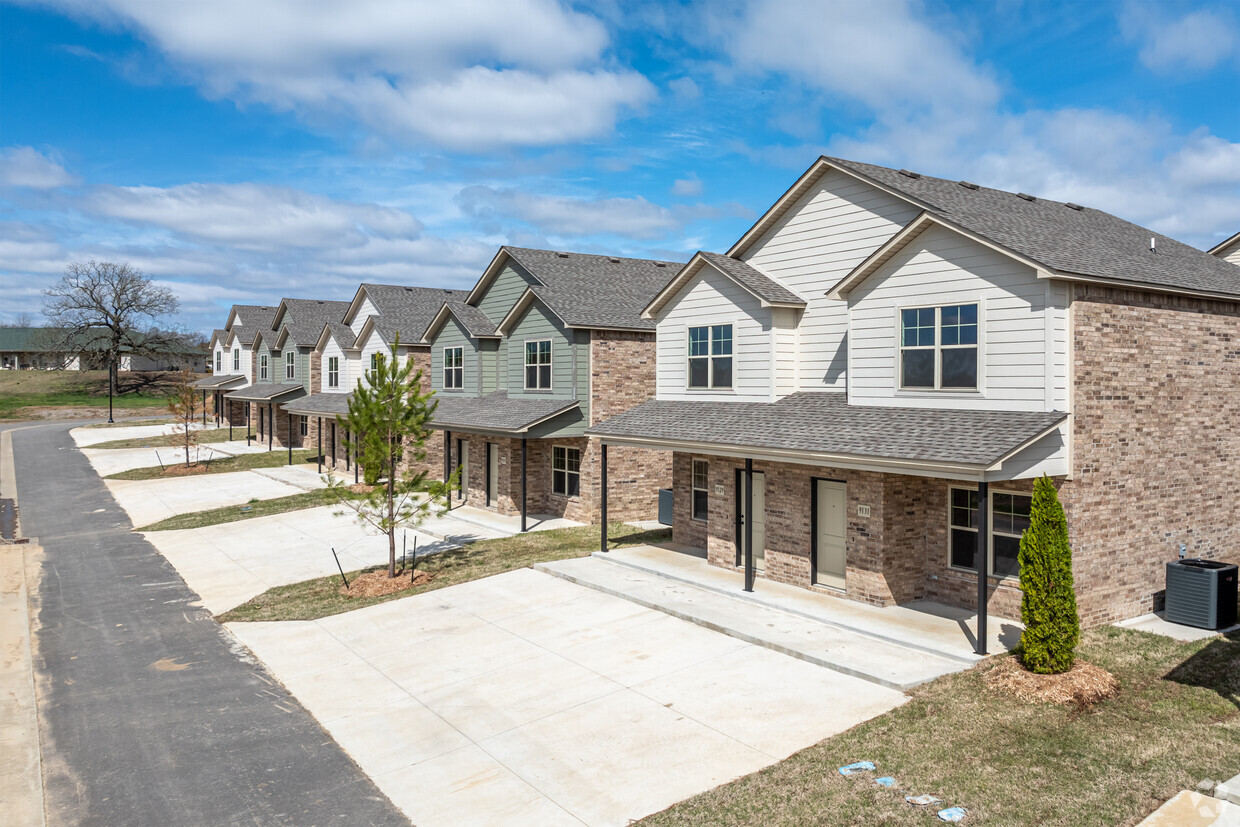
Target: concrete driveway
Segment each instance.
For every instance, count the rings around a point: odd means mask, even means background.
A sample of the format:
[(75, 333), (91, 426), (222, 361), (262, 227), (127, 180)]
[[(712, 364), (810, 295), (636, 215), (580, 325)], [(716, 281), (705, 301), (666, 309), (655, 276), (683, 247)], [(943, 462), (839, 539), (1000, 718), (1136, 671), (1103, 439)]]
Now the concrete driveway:
[(904, 702), (904, 694), (800, 661), (557, 578), (525, 569), (312, 622), (227, 624), (230, 631), (256, 653), (396, 804), (420, 827), (467, 824), (621, 825), (769, 764)]
[(127, 514), (135, 527), (144, 526), (178, 514), (207, 510), (228, 505), (243, 504), (254, 498), (269, 499), (302, 493), (303, 489), (263, 476), (252, 471), (233, 472), (150, 480), (103, 480), (105, 485)]
[[(326, 506), (195, 529), (149, 532), (143, 536), (174, 566), (190, 588), (199, 594), (205, 607), (217, 615), (273, 587), (338, 573), (331, 549), (334, 545), (346, 572), (388, 561), (387, 537), (370, 534), (349, 514), (334, 516), (337, 507)], [(419, 553), (432, 553), (454, 545), (410, 530), (407, 537), (410, 552), (416, 542)]]
[[(70, 432), (70, 436), (78, 447), (85, 447), (111, 441), (153, 437), (171, 434), (175, 432), (177, 426), (170, 422), (166, 424), (138, 426), (124, 426), (97, 428), (85, 427), (74, 428)], [(197, 423), (192, 427), (196, 430), (203, 430), (201, 423)]]

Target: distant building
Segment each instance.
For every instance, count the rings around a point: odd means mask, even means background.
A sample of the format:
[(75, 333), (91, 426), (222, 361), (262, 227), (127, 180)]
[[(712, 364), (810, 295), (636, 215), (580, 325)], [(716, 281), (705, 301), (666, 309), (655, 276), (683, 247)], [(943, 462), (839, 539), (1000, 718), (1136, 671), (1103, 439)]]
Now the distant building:
[[(65, 370), (100, 369), (105, 367), (102, 357), (92, 355), (87, 348), (66, 346), (61, 329), (41, 327), (0, 327), (0, 369), (10, 370), (23, 369)], [(119, 371), (166, 371), (188, 369), (200, 372), (205, 359), (205, 350), (186, 347), (155, 356), (137, 355), (121, 355), (118, 366)]]

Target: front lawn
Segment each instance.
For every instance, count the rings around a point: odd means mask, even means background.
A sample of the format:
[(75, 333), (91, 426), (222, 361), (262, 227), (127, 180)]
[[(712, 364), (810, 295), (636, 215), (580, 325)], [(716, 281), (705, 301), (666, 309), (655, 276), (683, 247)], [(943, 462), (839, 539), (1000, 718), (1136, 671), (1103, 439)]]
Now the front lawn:
[[(434, 580), (422, 586), (393, 594), (368, 597), (346, 597), (338, 591), (342, 585), (339, 574), (274, 588), (217, 617), (221, 622), (311, 620), (390, 600), (486, 577), (548, 561), (587, 556), (598, 548), (600, 530), (597, 525), (525, 533), (505, 538), (477, 541), (459, 549), (437, 553), (418, 560), (417, 570), (431, 574)], [(646, 531), (621, 523), (610, 523), (609, 538), (614, 548), (670, 541), (670, 529)], [(350, 582), (363, 571), (348, 572)]]
[[(184, 432), (142, 438), (122, 439), (85, 446), (91, 449), (119, 449), (145, 447), (161, 448), (166, 447), (184, 447)], [(198, 444), (225, 442), (229, 440), (229, 428), (225, 428), (198, 430), (194, 431)]]
[[(108, 476), (104, 479), (119, 480), (143, 480), (169, 478), (187, 475), (225, 473), (255, 469), (277, 467), (289, 464), (288, 449), (277, 449), (272, 451), (234, 456), (221, 456), (209, 461), (204, 460), (188, 468), (183, 464), (184, 452), (180, 456), (182, 461), (169, 464), (163, 467), (158, 466), (133, 469)], [(302, 464), (314, 461), (318, 453), (305, 449), (294, 449), (292, 453), (292, 464)]]
[[(941, 824), (934, 814), (944, 806), (963, 806), (969, 811), (964, 824), (1025, 825), (1134, 825), (1181, 789), (1192, 789), (1202, 778), (1225, 779), (1240, 771), (1240, 635), (1189, 644), (1135, 631), (1103, 626), (1083, 634), (1080, 656), (1118, 676), (1120, 694), (1087, 710), (1023, 703), (985, 689), (978, 669), (944, 677), (911, 691), (908, 704), (807, 749), (778, 764), (685, 801), (639, 822), (647, 827), (680, 825)], [(909, 794), (931, 793), (944, 801), (936, 807), (913, 808), (900, 793), (876, 786), (872, 778), (889, 775)], [(875, 761), (878, 772), (842, 777), (836, 768), (860, 760)], [(806, 703), (830, 703), (830, 699), (806, 698)]]
[[(108, 373), (104, 370), (93, 371), (45, 370), (0, 370), (0, 418), (17, 418), (26, 415), (25, 408), (70, 407), (106, 408), (108, 404)], [(178, 375), (174, 373), (119, 373), (116, 395), (113, 399), (113, 407), (118, 410), (166, 406)]]

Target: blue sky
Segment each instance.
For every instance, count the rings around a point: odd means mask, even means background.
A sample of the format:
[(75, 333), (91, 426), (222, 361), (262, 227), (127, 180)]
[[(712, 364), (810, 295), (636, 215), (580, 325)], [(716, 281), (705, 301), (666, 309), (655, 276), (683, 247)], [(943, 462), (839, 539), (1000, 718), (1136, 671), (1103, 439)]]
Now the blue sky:
[(181, 295), (184, 325), (205, 331), (221, 324), (232, 303), (276, 303), (282, 295), (349, 299), (360, 281), (468, 287), (502, 243), (685, 261), (697, 249), (724, 250), (822, 153), (1088, 204), (1205, 248), (1240, 230), (1240, 9), (1232, 3), (848, 0), (844, 2), (558, 3), (545, 0), (459, 0), (424, 4), (402, 0), (162, 0), (0, 1), (0, 323), (40, 310), (40, 293), (72, 260), (128, 260)]

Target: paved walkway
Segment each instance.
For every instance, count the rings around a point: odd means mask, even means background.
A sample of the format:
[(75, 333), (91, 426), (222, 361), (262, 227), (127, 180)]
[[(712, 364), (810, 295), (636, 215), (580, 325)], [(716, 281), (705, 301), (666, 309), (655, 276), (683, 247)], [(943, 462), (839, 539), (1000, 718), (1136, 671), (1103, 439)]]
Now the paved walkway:
[(149, 480), (104, 480), (103, 484), (119, 504), (134, 526), (141, 527), (176, 515), (247, 503), (252, 499), (270, 499), (302, 493), (304, 489), (249, 471), (232, 472)]
[(37, 582), (30, 584), (36, 621), (33, 638), (48, 823), (127, 825), (204, 824), (296, 824), (385, 825), (409, 823), (285, 689), (197, 604), (197, 599), (158, 552), (132, 530), (128, 520), (69, 439), (66, 425), (48, 425), (13, 433), (24, 533), (38, 537), (45, 551)]
[[(80, 447), (86, 447), (97, 444), (111, 441), (144, 438), (174, 434), (176, 426), (170, 421), (165, 424), (137, 426), (119, 426), (100, 428), (80, 427), (74, 427), (69, 431), (74, 444)], [(204, 429), (201, 423), (197, 423), (193, 426), (196, 431)]]
[(1141, 822), (1139, 827), (1240, 827), (1240, 806), (1223, 800), (1209, 797), (1190, 791), (1182, 791)]
[(528, 568), (311, 622), (231, 623), (227, 628), (255, 652), (417, 825), (623, 825), (685, 798), (754, 771), (904, 702), (903, 694), (817, 667)]

